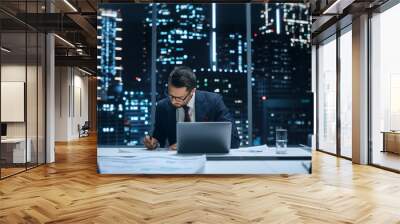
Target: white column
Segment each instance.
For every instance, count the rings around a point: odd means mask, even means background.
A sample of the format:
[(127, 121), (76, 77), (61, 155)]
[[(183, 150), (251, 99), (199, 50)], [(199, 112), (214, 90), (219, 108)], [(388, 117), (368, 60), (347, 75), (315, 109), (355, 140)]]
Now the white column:
[(55, 70), (55, 114), (55, 141), (67, 141), (71, 140), (70, 134), (71, 130), (71, 115), (72, 111), (70, 106), (72, 98), (71, 95), (72, 82), (71, 81), (71, 67), (56, 67)]
[(55, 147), (54, 143), (55, 129), (55, 68), (55, 49), (54, 34), (47, 34), (46, 39), (46, 59), (47, 63), (46, 72), (46, 87), (47, 85), (46, 94), (46, 126), (46, 163), (51, 163), (55, 161)]
[(352, 92), (353, 96), (352, 107), (352, 159), (354, 163), (361, 164), (368, 164), (368, 15), (362, 15), (354, 19), (353, 18), (352, 31), (352, 53), (352, 71), (353, 75), (352, 80)]

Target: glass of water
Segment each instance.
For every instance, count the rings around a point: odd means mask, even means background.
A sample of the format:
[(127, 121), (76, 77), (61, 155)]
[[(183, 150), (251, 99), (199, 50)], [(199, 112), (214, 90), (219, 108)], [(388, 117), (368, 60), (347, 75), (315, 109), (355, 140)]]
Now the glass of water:
[(288, 130), (279, 128), (280, 129), (276, 129), (276, 153), (279, 154), (285, 154), (287, 151), (287, 131)]

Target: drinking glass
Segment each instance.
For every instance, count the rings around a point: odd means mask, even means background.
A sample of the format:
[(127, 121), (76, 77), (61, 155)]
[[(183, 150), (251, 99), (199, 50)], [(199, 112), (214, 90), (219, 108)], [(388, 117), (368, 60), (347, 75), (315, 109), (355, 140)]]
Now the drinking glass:
[(287, 131), (288, 130), (279, 128), (280, 129), (276, 129), (276, 153), (279, 154), (285, 154), (287, 151)]

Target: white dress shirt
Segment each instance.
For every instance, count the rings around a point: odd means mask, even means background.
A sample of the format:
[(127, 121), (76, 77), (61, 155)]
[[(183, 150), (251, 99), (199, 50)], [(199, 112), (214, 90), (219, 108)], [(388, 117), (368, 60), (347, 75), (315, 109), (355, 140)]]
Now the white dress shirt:
[[(195, 93), (194, 93), (191, 99), (188, 103), (187, 105), (189, 108), (189, 114), (191, 122), (195, 122)], [(176, 114), (177, 122), (184, 122), (185, 114), (184, 109), (181, 107), (176, 110)]]

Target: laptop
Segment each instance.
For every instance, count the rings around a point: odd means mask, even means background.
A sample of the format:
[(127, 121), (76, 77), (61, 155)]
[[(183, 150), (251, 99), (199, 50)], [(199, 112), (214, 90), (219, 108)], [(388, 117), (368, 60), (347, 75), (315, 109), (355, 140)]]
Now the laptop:
[(201, 154), (208, 153), (229, 153), (231, 145), (231, 134), (232, 126), (231, 122), (177, 122), (177, 152), (184, 154), (184, 153), (188, 154), (201, 153)]

